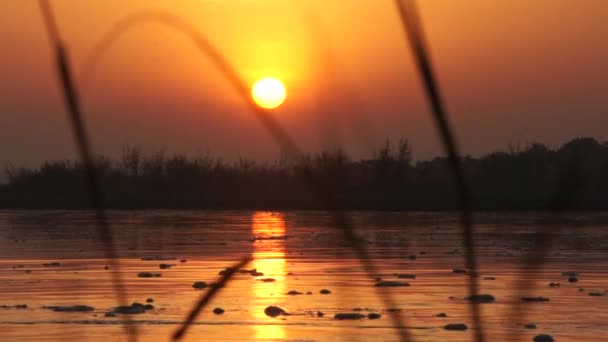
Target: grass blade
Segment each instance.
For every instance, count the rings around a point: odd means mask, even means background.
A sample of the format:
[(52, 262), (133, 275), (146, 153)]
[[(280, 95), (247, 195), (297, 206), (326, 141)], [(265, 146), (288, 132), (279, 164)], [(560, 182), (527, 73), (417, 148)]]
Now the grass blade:
[[(441, 138), (444, 149), (447, 155), (459, 198), (460, 219), (464, 243), (466, 267), (469, 271), (469, 297), (478, 293), (477, 268), (477, 263), (475, 251), (470, 194), (463, 167), (459, 155), (458, 148), (451, 129), (432, 67), (429, 55), (427, 51), (427, 45), (419, 16), (418, 15), (415, 0), (395, 0), (403, 28), (413, 51), (417, 68), (422, 79), (427, 97), (432, 110), (433, 117)], [(471, 309), (475, 328), (475, 341), (484, 342), (483, 326), (479, 308), (475, 301), (471, 301)]]
[[(40, 6), (45, 22), (51, 45), (55, 52), (55, 62), (71, 124), (84, 170), (84, 175), (89, 198), (95, 217), (97, 232), (104, 246), (106, 259), (111, 268), (112, 283), (120, 305), (127, 305), (127, 293), (121, 278), (120, 265), (111, 231), (104, 208), (104, 201), (90, 143), (82, 115), (78, 93), (73, 81), (66, 49), (61, 40), (50, 4), (45, 0), (40, 0)], [(127, 316), (125, 327), (130, 340), (137, 341), (137, 331), (135, 326), (130, 324), (130, 320)]]
[(224, 275), (204, 294), (193, 308), (182, 326), (173, 333), (172, 338), (173, 341), (179, 341), (184, 337), (188, 329), (196, 319), (199, 314), (205, 307), (220, 291), (227, 283), (234, 274), (249, 263), (251, 259), (250, 258), (246, 258), (227, 269)]

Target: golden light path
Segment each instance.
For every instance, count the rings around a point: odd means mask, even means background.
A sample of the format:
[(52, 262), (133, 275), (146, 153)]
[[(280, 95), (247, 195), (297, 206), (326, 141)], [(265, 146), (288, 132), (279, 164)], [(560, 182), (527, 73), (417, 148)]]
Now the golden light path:
[(279, 80), (273, 77), (267, 77), (256, 81), (252, 88), (252, 97), (256, 104), (261, 107), (269, 109), (276, 108), (284, 102), (286, 95), (286, 89), (283, 83)]
[[(255, 212), (252, 218), (252, 233), (255, 238), (252, 267), (265, 274), (262, 278), (275, 278), (274, 282), (266, 283), (259, 281), (255, 282), (252, 289), (252, 297), (257, 305), (252, 308), (252, 318), (258, 322), (264, 322), (268, 320), (263, 311), (266, 306), (275, 304), (276, 296), (286, 292), (285, 278), (286, 274), (285, 243), (284, 237), (286, 233), (285, 221), (282, 214), (269, 212)], [(277, 324), (258, 324), (254, 326), (254, 341), (283, 340), (286, 334), (283, 325), (276, 321)]]

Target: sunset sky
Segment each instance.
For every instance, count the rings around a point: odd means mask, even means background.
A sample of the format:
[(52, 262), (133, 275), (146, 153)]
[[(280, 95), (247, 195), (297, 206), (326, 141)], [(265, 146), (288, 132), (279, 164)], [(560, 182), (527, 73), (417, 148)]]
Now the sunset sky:
[[(283, 81), (287, 89), (287, 100), (272, 113), (306, 152), (340, 144), (353, 158), (366, 157), (387, 138), (409, 137), (417, 160), (439, 155), (441, 151), (409, 49), (400, 26), (392, 0), (179, 0), (56, 0), (52, 2), (60, 30), (68, 46), (76, 78), (83, 91), (83, 106), (96, 152), (117, 156), (125, 145), (138, 145), (149, 151), (160, 149), (192, 155), (208, 152), (229, 160), (240, 156), (264, 160), (276, 158), (280, 150), (226, 80), (186, 37), (167, 27), (154, 23), (140, 24), (117, 40), (86, 80), (82, 72), (85, 59), (97, 40), (124, 16), (146, 9), (163, 9), (185, 18), (218, 47), (248, 84), (270, 75)], [(608, 139), (608, 1), (598, 0), (424, 0), (418, 2), (440, 84), (463, 153), (475, 155), (506, 148), (509, 144), (542, 141), (553, 147), (576, 136), (592, 136), (603, 141)], [(52, 56), (37, 2), (33, 0), (0, 1), (0, 145), (0, 161), (33, 166), (44, 160), (74, 158), (75, 150), (52, 62)]]

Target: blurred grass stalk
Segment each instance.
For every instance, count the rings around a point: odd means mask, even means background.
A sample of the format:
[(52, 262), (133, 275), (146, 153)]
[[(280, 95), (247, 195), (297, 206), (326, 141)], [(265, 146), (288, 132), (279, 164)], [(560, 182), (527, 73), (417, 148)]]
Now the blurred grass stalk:
[[(104, 207), (104, 201), (99, 179), (93, 157), (93, 153), (81, 110), (80, 99), (72, 77), (67, 50), (61, 39), (52, 10), (50, 3), (46, 0), (38, 0), (45, 22), (51, 47), (55, 52), (55, 62), (69, 117), (81, 160), (83, 164), (83, 169), (91, 207), (94, 212), (98, 234), (104, 246), (107, 262), (111, 268), (112, 283), (118, 299), (119, 305), (127, 305), (128, 300), (127, 292), (121, 278), (120, 265), (113, 238)], [(137, 341), (137, 327), (131, 323), (130, 317), (126, 316), (124, 325), (128, 338), (132, 341)]]
[[(465, 251), (465, 261), (468, 271), (469, 296), (474, 296), (478, 293), (477, 262), (475, 250), (470, 193), (454, 135), (448, 119), (427, 48), (428, 45), (414, 0), (395, 0), (404, 32), (412, 49), (417, 67), (422, 80), (429, 104), (432, 110), (432, 114), (446, 153), (448, 157), (453, 178), (459, 197), (460, 218), (462, 229), (463, 242)], [(484, 341), (483, 323), (479, 307), (476, 301), (470, 301), (472, 316), (475, 327), (475, 341), (480, 342)]]

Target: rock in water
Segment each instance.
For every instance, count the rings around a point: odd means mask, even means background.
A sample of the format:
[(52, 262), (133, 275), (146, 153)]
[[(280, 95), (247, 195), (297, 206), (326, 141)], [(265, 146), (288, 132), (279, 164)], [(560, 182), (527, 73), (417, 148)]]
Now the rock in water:
[(258, 270), (257, 269), (253, 269), (249, 270), (243, 269), (245, 270), (240, 270), (237, 272), (244, 274), (249, 274), (253, 276), (262, 276), (265, 274), (261, 272), (256, 271)]
[(233, 270), (230, 268), (225, 268), (225, 269), (219, 272), (218, 275), (220, 275), (224, 276), (230, 273)]
[(160, 273), (144, 272), (140, 272), (136, 275), (141, 278), (146, 278), (161, 277), (161, 275)]
[(377, 319), (381, 318), (381, 315), (378, 313), (376, 313), (372, 312), (367, 315), (368, 319)]
[(275, 306), (268, 306), (264, 311), (265, 314), (270, 317), (277, 317), (277, 316), (286, 314), (285, 310), (282, 309), (282, 308)]
[(192, 286), (195, 289), (203, 289), (209, 286), (210, 285), (203, 281), (196, 281), (198, 282), (194, 282)]
[(451, 323), (453, 324), (448, 324), (444, 326), (444, 329), (447, 330), (456, 330), (463, 331), (468, 329), (467, 325), (462, 323)]
[(59, 267), (60, 265), (60, 263), (58, 262), (51, 262), (49, 263), (42, 263), (43, 267)]
[(331, 294), (331, 291), (327, 289), (321, 289), (320, 292), (320, 294)]
[(406, 282), (396, 281), (381, 281), (379, 282), (378, 282), (373, 286), (378, 287), (406, 287), (410, 286), (410, 284)]
[(555, 341), (553, 337), (549, 335), (545, 334), (541, 334), (539, 335), (538, 335), (533, 338), (533, 342), (553, 342)]
[[(28, 307), (28, 305), (26, 304), (18, 304), (14, 305), (0, 305), (0, 309), (12, 309), (10, 308), (19, 309), (27, 309)], [(49, 308), (48, 306), (47, 308)]]
[(495, 301), (495, 297), (489, 294), (477, 294), (464, 298), (467, 300), (477, 303), (491, 303)]
[(213, 309), (213, 313), (217, 315), (220, 315), (224, 313), (225, 311), (224, 309), (217, 307)]
[(155, 307), (150, 304), (148, 304), (144, 305), (136, 302), (129, 306), (119, 306), (113, 309), (110, 313), (129, 314), (140, 314), (144, 313), (148, 310), (150, 310), (154, 308)]
[(75, 305), (71, 306), (46, 306), (45, 308), (52, 310), (56, 312), (87, 312), (92, 311), (95, 309), (93, 307), (85, 305)]
[(142, 306), (120, 306), (115, 308), (110, 312), (115, 314), (117, 313), (122, 314), (141, 314), (146, 312), (145, 308)]
[(337, 313), (334, 315), (334, 319), (341, 320), (357, 320), (366, 317), (365, 315), (358, 313)]
[(262, 279), (258, 279), (258, 281), (267, 282), (273, 282), (277, 281), (273, 278), (260, 278)]

